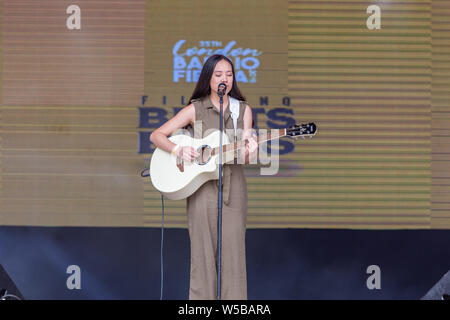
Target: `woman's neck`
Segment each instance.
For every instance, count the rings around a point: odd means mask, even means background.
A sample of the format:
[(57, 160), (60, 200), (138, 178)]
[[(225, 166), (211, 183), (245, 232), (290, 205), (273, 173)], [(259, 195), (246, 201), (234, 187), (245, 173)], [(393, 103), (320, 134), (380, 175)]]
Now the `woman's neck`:
[[(215, 107), (219, 110), (220, 108), (220, 99), (216, 92), (211, 92), (210, 97), (211, 101)], [(225, 110), (227, 108), (229, 101), (228, 95), (224, 95), (223, 98), (223, 110)]]

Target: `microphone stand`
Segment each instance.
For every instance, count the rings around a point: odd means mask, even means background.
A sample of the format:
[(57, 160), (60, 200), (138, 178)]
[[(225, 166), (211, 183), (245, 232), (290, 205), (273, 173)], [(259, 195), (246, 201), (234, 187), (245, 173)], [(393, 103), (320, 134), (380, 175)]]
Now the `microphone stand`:
[(221, 263), (222, 231), (222, 211), (223, 195), (222, 176), (223, 158), (222, 160), (223, 146), (222, 136), (223, 134), (223, 97), (224, 91), (219, 90), (218, 94), (220, 99), (220, 110), (219, 114), (220, 122), (219, 129), (220, 133), (219, 146), (219, 179), (218, 202), (218, 260), (217, 271), (218, 269), (217, 278), (217, 299), (221, 301)]

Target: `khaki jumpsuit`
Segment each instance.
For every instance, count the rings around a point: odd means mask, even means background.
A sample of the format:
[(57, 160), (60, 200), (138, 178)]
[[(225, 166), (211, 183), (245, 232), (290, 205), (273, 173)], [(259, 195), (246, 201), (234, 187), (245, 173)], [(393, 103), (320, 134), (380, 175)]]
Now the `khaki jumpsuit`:
[[(247, 215), (247, 185), (242, 166), (238, 164), (225, 164), (223, 168), (223, 199), (224, 203), (222, 207), (222, 262), (221, 299), (247, 299), (246, 259), (245, 248), (246, 219)], [(211, 180), (204, 184), (193, 194), (187, 198), (187, 216), (191, 248), (190, 283), (189, 299), (217, 299), (217, 257), (218, 197), (218, 180)], [(194, 101), (196, 121), (202, 121), (202, 135), (207, 129), (219, 127), (219, 111), (214, 106), (208, 96), (204, 98)], [(224, 128), (230, 129), (234, 128), (229, 106), (227, 106), (224, 115)], [(243, 130), (243, 117), (246, 106), (245, 102), (240, 102), (239, 115), (237, 127)], [(200, 139), (199, 132), (195, 132), (195, 137)], [(234, 142), (234, 137), (229, 136), (230, 142)]]

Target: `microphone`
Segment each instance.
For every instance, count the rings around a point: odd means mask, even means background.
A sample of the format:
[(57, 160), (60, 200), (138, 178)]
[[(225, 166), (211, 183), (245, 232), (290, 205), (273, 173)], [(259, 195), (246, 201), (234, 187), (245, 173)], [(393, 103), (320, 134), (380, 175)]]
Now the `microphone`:
[(220, 96), (218, 97), (223, 97), (224, 93), (225, 94), (227, 86), (225, 85), (227, 84), (221, 83), (220, 83), (218, 87), (217, 94)]

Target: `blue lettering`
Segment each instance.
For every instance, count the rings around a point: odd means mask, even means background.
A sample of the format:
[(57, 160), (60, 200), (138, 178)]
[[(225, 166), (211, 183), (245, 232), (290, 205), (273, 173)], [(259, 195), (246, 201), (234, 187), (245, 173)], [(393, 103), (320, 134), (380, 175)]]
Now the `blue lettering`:
[[(293, 111), (292, 109), (284, 108), (274, 108), (267, 113), (268, 118), (270, 119), (267, 124), (269, 128), (279, 129), (282, 128), (290, 127), (295, 125), (295, 121), (292, 117), (288, 117), (280, 115), (280, 113), (285, 113), (292, 114), (293, 116)], [(271, 121), (270, 120), (273, 120), (278, 122), (282, 122), (283, 123), (278, 123)]]
[(183, 44), (184, 44), (186, 40), (180, 40), (174, 45), (173, 50), (173, 52), (172, 52), (174, 56), (182, 56), (185, 54), (178, 54), (178, 51)]
[[(295, 147), (294, 143), (293, 143), (290, 141), (283, 140), (283, 138), (282, 138), (280, 139), (279, 140), (279, 149), (278, 154), (281, 155), (287, 154), (293, 152)], [(271, 142), (268, 142), (267, 145), (267, 152), (270, 157), (271, 154)]]
[(150, 136), (151, 132), (138, 132), (138, 153), (141, 154), (146, 154), (153, 153), (153, 152), (155, 149), (154, 145), (150, 142)]
[(199, 58), (197, 57), (193, 57), (189, 63), (187, 67), (188, 70), (195, 69), (202, 69), (202, 65)]
[(253, 123), (253, 128), (256, 129), (258, 129), (258, 114), (260, 113), (265, 114), (265, 109), (263, 108), (251, 108), (252, 112), (252, 116), (254, 124)]
[(150, 107), (142, 107), (144, 108), (139, 108), (139, 128), (158, 128), (168, 120), (167, 117), (167, 112), (166, 110), (162, 108)]
[(267, 96), (265, 97), (260, 97), (260, 104), (261, 106), (266, 105), (268, 105), (268, 98)]
[[(248, 70), (252, 70), (258, 68), (259, 66), (259, 60), (256, 58), (251, 57), (247, 57), (241, 60), (241, 65), (244, 69)], [(252, 62), (251, 63), (249, 66), (248, 61)]]
[(147, 95), (143, 95), (141, 98), (141, 104), (144, 105), (145, 105), (146, 100), (147, 102), (148, 96)]
[(173, 61), (173, 65), (174, 69), (182, 69), (186, 67), (186, 61), (183, 57), (179, 56), (175, 56)]
[(248, 81), (247, 77), (243, 71), (241, 70), (237, 70), (235, 74), (236, 80), (238, 82), (248, 83)]
[(177, 69), (173, 70), (173, 82), (179, 82), (179, 79), (183, 78), (185, 75), (185, 74), (184, 70), (175, 70)]

